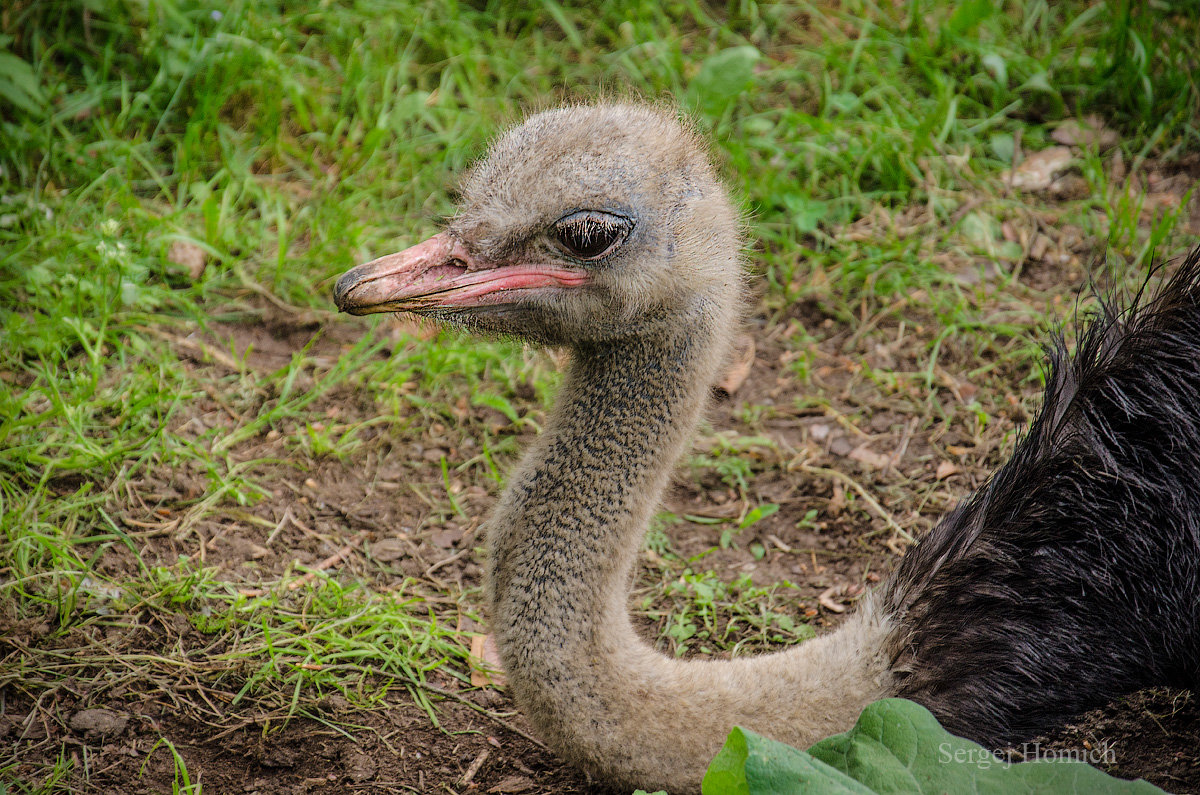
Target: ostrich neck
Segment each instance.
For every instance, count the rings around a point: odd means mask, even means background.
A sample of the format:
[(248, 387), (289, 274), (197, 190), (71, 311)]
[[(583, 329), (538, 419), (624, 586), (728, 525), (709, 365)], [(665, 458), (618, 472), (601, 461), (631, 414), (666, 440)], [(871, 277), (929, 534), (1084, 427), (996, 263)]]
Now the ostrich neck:
[(545, 671), (570, 665), (573, 652), (594, 653), (595, 645), (625, 634), (625, 595), (639, 542), (672, 467), (701, 412), (715, 368), (723, 353), (720, 340), (701, 305), (687, 319), (690, 333), (648, 334), (576, 349), (548, 427), (513, 474), (490, 523), (490, 582), (498, 636), (508, 652), (508, 667), (531, 665)]
[(726, 336), (733, 314), (702, 300), (660, 332), (577, 349), (551, 421), (513, 476), (488, 526), (490, 596), (497, 641), (514, 697), (549, 745), (564, 756), (607, 779), (642, 786), (696, 789), (707, 763), (733, 725), (743, 725), (793, 743), (806, 743), (847, 727), (862, 706), (884, 693), (884, 668), (877, 650), (885, 628), (866, 611), (840, 632), (780, 654), (734, 661), (684, 662), (657, 653), (638, 637), (627, 614), (627, 593), (640, 542), (668, 478), (705, 406), (709, 387), (725, 358)]

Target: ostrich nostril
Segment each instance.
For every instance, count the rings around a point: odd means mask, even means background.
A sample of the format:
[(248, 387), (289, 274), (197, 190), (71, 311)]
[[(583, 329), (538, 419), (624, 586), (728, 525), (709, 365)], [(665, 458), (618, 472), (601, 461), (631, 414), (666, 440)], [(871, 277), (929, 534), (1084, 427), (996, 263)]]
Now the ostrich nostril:
[(347, 311), (347, 299), (350, 292), (361, 282), (362, 276), (359, 268), (354, 268), (341, 276), (336, 283), (334, 287), (333, 296), (335, 304), (340, 311)]

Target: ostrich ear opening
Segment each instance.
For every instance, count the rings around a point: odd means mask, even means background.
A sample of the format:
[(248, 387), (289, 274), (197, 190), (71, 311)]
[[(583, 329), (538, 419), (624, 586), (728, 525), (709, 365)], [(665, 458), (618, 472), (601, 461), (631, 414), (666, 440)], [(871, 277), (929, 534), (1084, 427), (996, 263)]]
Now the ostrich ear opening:
[(443, 309), (464, 309), (518, 302), (530, 290), (577, 287), (589, 281), (589, 274), (582, 269), (556, 264), (521, 263), (497, 264), (473, 256), (460, 241), (443, 232), (415, 246), (355, 267), (339, 278), (334, 289), (334, 300), (340, 311), (356, 315), (404, 311), (419, 313)]

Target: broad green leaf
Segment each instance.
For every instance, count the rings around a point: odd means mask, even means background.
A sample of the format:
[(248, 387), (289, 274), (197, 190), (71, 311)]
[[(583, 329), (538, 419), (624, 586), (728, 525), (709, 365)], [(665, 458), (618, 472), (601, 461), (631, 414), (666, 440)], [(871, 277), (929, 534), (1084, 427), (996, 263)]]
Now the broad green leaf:
[(1130, 782), (1114, 778), (1083, 762), (1070, 759), (1042, 759), (1013, 765), (976, 743), (947, 733), (928, 710), (914, 702), (891, 698), (868, 705), (851, 731), (822, 740), (809, 749), (810, 754), (871, 787), (872, 792), (903, 791), (926, 793), (961, 792), (996, 793), (1084, 793), (1092, 795), (1115, 793), (1163, 793), (1145, 781)]
[(807, 234), (816, 230), (820, 222), (824, 220), (829, 215), (830, 203), (799, 194), (784, 194), (783, 202), (797, 231)]
[(993, 215), (980, 211), (974, 211), (966, 215), (959, 224), (959, 232), (967, 241), (980, 250), (990, 254), (994, 253), (997, 244), (1003, 237), (1001, 222)]
[(471, 401), (473, 406), (484, 406), (492, 408), (504, 415), (509, 421), (515, 424), (519, 422), (520, 418), (519, 414), (510, 401), (498, 394), (484, 392), (475, 394)]
[(962, 35), (970, 32), (982, 21), (995, 13), (996, 9), (992, 0), (968, 0), (957, 7), (947, 23), (947, 29), (955, 34)]
[(1011, 163), (1013, 159), (1015, 151), (1015, 140), (1013, 135), (1009, 133), (995, 133), (989, 137), (989, 147), (994, 156), (1001, 161), (1007, 163)]
[(733, 728), (724, 746), (712, 761), (702, 783), (702, 795), (765, 795), (769, 793), (818, 793), (832, 795), (872, 795), (872, 791), (830, 766), (799, 750), (740, 728)]
[(977, 793), (981, 795), (1030, 795), (1040, 793), (1058, 795), (1162, 795), (1162, 791), (1145, 781), (1130, 782), (1114, 778), (1080, 760), (1065, 758), (1045, 758), (1017, 764), (1006, 761), (976, 743), (949, 734), (923, 706), (901, 699), (887, 699), (867, 706), (851, 731), (821, 740), (806, 753), (736, 727), (711, 764), (703, 784), (704, 795), (823, 795), (901, 793), (940, 795), (944, 793)]
[(739, 529), (744, 529), (749, 527), (761, 520), (774, 514), (779, 511), (780, 505), (773, 503), (764, 503), (749, 511), (745, 517), (739, 524)]
[(750, 87), (753, 81), (755, 65), (761, 57), (761, 53), (754, 46), (739, 46), (723, 50), (707, 58), (689, 86), (693, 101), (710, 116), (718, 116), (732, 100)]
[(1043, 70), (1034, 74), (1030, 77), (1020, 86), (1019, 91), (1036, 91), (1054, 94), (1058, 93), (1050, 83), (1048, 74)]
[(40, 113), (44, 101), (36, 73), (30, 65), (20, 58), (7, 52), (0, 51), (0, 97), (30, 114)]
[(827, 103), (832, 111), (839, 113), (848, 114), (856, 110), (861, 104), (861, 100), (859, 96), (853, 92), (843, 91), (838, 92), (832, 92), (827, 95)]
[(1007, 63), (1003, 57), (996, 53), (991, 53), (984, 55), (981, 59), (981, 63), (992, 75), (1001, 86), (1007, 86), (1008, 78)]

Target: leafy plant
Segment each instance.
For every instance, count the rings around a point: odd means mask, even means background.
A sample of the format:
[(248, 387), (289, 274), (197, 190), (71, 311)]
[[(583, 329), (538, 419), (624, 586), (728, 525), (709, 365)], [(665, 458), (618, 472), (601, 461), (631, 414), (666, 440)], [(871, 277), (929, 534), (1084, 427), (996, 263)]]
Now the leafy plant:
[(1090, 795), (1147, 795), (1163, 791), (1145, 782), (1118, 780), (1076, 758), (1042, 758), (1018, 764), (1010, 763), (980, 745), (947, 733), (927, 709), (904, 699), (886, 699), (867, 706), (851, 730), (822, 740), (805, 752), (736, 727), (708, 769), (702, 788), (704, 795), (784, 795), (803, 792), (807, 795), (869, 795), (900, 792), (923, 794), (979, 792), (1002, 793), (1086, 793)]
[[(703, 653), (733, 645), (730, 640), (742, 638), (735, 648), (753, 640), (763, 644), (792, 643), (815, 636), (814, 628), (785, 611), (796, 599), (794, 586), (784, 582), (765, 587), (755, 586), (747, 573), (728, 583), (711, 571), (697, 573), (688, 568), (677, 578), (665, 583), (664, 594), (674, 602), (664, 634), (673, 641), (677, 655), (682, 655), (695, 643)], [(650, 612), (651, 617), (663, 617), (662, 613)]]
[(36, 72), (30, 64), (10, 51), (14, 37), (0, 33), (0, 98), (33, 117), (40, 116), (44, 109), (45, 99)]

